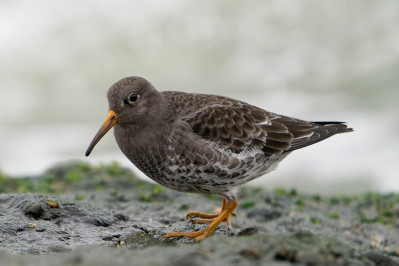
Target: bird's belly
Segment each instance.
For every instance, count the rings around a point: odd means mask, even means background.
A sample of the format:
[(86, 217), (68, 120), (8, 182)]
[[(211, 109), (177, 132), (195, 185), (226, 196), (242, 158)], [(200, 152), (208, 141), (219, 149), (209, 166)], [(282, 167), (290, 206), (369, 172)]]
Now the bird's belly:
[(212, 157), (205, 151), (202, 152), (198, 151), (192, 154), (186, 151), (180, 155), (172, 154), (167, 157), (168, 165), (163, 174), (162, 180), (154, 180), (168, 187), (176, 190), (185, 192), (208, 193), (223, 194), (227, 193), (236, 187), (244, 184), (256, 178), (273, 170), (277, 165), (286, 155), (277, 155), (270, 157), (265, 157), (263, 152), (259, 150), (251, 150), (241, 154), (237, 154), (224, 150), (220, 150), (213, 148)]
[(207, 145), (198, 145), (191, 149), (186, 145), (180, 145), (172, 142), (166, 150), (157, 148), (160, 146), (147, 147), (145, 151), (138, 151), (124, 154), (144, 173), (151, 179), (160, 184), (171, 189), (183, 192), (189, 192), (211, 194), (225, 194), (239, 186), (244, 184), (274, 169), (277, 165), (287, 154), (275, 155), (267, 158), (260, 149), (247, 149), (239, 154), (234, 153), (211, 143)]

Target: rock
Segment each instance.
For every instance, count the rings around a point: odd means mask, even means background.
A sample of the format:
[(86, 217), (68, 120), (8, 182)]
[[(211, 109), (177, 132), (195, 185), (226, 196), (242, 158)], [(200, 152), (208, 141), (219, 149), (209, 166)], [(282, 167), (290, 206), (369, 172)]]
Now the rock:
[(281, 261), (298, 262), (297, 257), (298, 251), (294, 249), (291, 249), (284, 248), (277, 250), (274, 257), (275, 259)]
[(248, 236), (253, 235), (257, 233), (258, 233), (259, 230), (257, 228), (251, 227), (246, 227), (248, 228), (244, 228), (239, 231), (237, 235), (240, 236)]
[(262, 208), (262, 209), (257, 208), (252, 210), (247, 213), (247, 218), (250, 219), (255, 219), (259, 222), (267, 222), (275, 219), (281, 217), (282, 214), (280, 210)]
[(394, 260), (387, 256), (383, 254), (377, 252), (371, 251), (367, 251), (366, 253), (365, 251), (362, 255), (375, 263), (375, 265), (380, 266), (399, 266), (399, 263), (394, 261)]
[[(162, 188), (158, 185), (148, 184), (134, 178), (128, 170), (114, 166), (91, 170), (89, 166), (73, 166), (74, 175), (68, 174), (68, 167), (46, 173), (46, 184), (51, 184), (50, 174), (60, 183), (64, 179), (69, 182), (56, 185), (68, 192), (54, 196), (35, 194), (0, 194), (0, 262), (5, 265), (128, 265), (132, 263), (139, 265), (189, 265), (257, 265), (280, 264), (317, 265), (398, 265), (399, 235), (397, 209), (397, 194), (386, 195), (370, 194), (356, 196), (349, 199), (350, 204), (338, 204), (327, 197), (318, 197), (316, 201), (310, 196), (284, 191), (266, 192), (260, 189), (247, 189), (246, 194), (238, 199), (240, 203), (235, 211), (238, 217), (231, 217), (232, 231), (223, 222), (210, 237), (199, 243), (187, 238), (162, 238), (163, 233), (177, 231), (193, 231), (203, 229), (206, 225), (190, 223), (185, 217), (190, 210), (214, 213), (221, 203), (220, 197), (180, 193)], [(331, 213), (339, 213), (339, 218), (331, 219)], [(310, 217), (320, 217), (320, 222), (316, 223)], [(100, 191), (93, 181), (102, 186)], [(40, 184), (40, 178), (31, 182)]]
[(259, 260), (262, 256), (262, 255), (258, 250), (254, 249), (244, 249), (240, 250), (239, 254), (244, 257), (253, 260)]

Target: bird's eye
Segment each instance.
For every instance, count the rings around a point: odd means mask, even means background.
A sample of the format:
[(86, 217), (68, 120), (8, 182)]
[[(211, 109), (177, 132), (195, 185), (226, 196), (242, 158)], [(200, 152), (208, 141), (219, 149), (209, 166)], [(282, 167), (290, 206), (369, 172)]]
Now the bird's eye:
[(137, 101), (139, 97), (140, 96), (134, 93), (132, 93), (129, 97), (129, 103), (133, 103)]

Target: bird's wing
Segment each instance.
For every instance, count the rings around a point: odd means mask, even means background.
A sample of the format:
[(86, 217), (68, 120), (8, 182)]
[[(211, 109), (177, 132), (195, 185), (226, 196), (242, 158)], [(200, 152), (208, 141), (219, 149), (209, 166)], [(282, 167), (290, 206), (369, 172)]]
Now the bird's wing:
[(310, 122), (279, 115), (264, 110), (241, 102), (237, 102), (232, 105), (215, 105), (193, 112), (182, 118), (182, 120), (188, 123), (194, 133), (208, 140), (214, 141), (230, 149), (234, 152), (239, 153), (249, 146), (262, 148), (266, 156), (292, 151), (313, 144), (339, 132), (350, 131), (347, 126), (339, 122)]

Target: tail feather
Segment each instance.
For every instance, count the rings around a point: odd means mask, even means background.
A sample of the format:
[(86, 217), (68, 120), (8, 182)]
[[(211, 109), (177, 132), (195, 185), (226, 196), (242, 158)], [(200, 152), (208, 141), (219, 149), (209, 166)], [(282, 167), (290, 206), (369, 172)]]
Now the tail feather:
[(353, 130), (352, 128), (348, 128), (346, 124), (346, 122), (329, 121), (313, 121), (312, 123), (325, 126), (330, 125), (340, 125), (344, 127), (344, 130), (339, 132), (336, 133), (352, 132)]
[(336, 134), (341, 133), (350, 132), (354, 130), (348, 127), (344, 122), (334, 122), (336, 121), (330, 122), (319, 121), (315, 122), (311, 122), (316, 126), (308, 130), (309, 135), (302, 137), (294, 138), (291, 143), (290, 149), (285, 150), (285, 152), (288, 152), (305, 147), (313, 144), (328, 138)]

